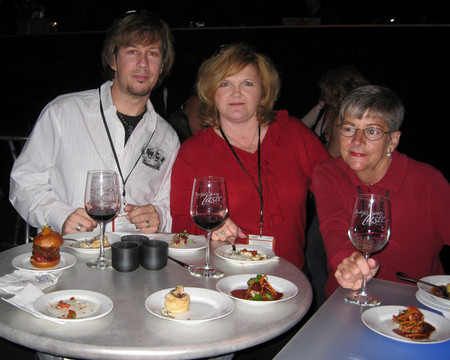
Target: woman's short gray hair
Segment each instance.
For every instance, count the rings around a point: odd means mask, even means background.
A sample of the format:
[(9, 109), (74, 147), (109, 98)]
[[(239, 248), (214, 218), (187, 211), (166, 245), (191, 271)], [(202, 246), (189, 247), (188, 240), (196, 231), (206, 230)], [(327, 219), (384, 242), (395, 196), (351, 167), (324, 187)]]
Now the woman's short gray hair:
[(346, 116), (357, 119), (361, 119), (366, 117), (373, 118), (379, 118), (387, 124), (391, 133), (400, 129), (404, 116), (404, 107), (399, 97), (391, 90), (385, 87), (373, 85), (367, 85), (358, 88), (350, 92), (345, 98), (341, 106), (339, 116), (339, 123), (342, 123)]

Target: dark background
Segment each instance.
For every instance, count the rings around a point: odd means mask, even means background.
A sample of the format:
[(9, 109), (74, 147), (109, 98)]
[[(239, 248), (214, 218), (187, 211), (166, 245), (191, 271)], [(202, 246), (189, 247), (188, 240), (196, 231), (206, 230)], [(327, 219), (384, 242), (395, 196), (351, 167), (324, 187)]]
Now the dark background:
[[(296, 1), (230, 0), (225, 3), (201, 0), (120, 1), (116, 0), (80, 1), (43, 0), (37, 1), (15, 0), (0, 0), (0, 110), (0, 135), (28, 135), (43, 107), (51, 100), (60, 94), (97, 87), (103, 82), (100, 53), (105, 30), (114, 18), (131, 9), (148, 8), (160, 14), (172, 27), (175, 39), (176, 61), (172, 74), (165, 81), (169, 94), (169, 107), (167, 115), (178, 108), (191, 94), (198, 66), (222, 45), (238, 41), (248, 42), (271, 57), (279, 69), (282, 79), (282, 92), (276, 108), (288, 109), (291, 114), (301, 118), (317, 103), (319, 89), (316, 82), (321, 73), (330, 68), (346, 64), (354, 65), (373, 83), (390, 87), (399, 94), (405, 104), (406, 113), (399, 150), (414, 158), (431, 164), (443, 172), (448, 180), (449, 172), (446, 125), (448, 121), (447, 106), (450, 93), (448, 82), (450, 78), (448, 48), (450, 14), (446, 0), (411, 1), (369, 0), (322, 0), (317, 11), (310, 6), (318, 0)], [(2, 212), (10, 207), (7, 197), (9, 189), (9, 173), (12, 162), (7, 145), (3, 140), (0, 145), (4, 155), (1, 168), (0, 197)], [(4, 226), (11, 225), (1, 217)]]

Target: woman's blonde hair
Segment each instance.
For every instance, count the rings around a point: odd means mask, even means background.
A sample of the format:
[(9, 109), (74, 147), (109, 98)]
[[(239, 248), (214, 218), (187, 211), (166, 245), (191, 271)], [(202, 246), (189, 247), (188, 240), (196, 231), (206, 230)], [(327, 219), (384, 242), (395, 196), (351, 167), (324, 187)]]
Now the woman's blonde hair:
[(202, 126), (206, 127), (211, 126), (221, 126), (219, 114), (214, 100), (216, 92), (222, 82), (226, 77), (234, 75), (243, 70), (246, 66), (251, 65), (255, 66), (260, 78), (261, 84), (261, 97), (260, 102), (257, 107), (257, 116), (259, 124), (264, 125), (272, 123), (275, 119), (273, 108), (279, 94), (280, 88), (280, 80), (278, 72), (271, 60), (266, 56), (257, 52), (249, 46), (245, 44), (232, 44), (221, 48), (219, 52), (210, 58), (203, 62), (199, 69), (196, 84), (196, 89), (200, 100), (199, 111), (199, 120)]

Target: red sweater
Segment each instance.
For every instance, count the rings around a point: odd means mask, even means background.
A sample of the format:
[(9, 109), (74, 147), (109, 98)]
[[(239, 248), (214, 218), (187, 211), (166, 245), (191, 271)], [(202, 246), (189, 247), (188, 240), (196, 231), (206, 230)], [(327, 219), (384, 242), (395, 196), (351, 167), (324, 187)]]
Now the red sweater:
[[(291, 262), (301, 269), (304, 264), (304, 254), (306, 213), (305, 204), (312, 180), (312, 171), (315, 165), (329, 156), (317, 137), (299, 120), (290, 116), (286, 111), (277, 111), (277, 121), (271, 124), (261, 144), (261, 166), (264, 206), (264, 224), (263, 235), (276, 236), (275, 253)], [(192, 221), (189, 211), (193, 181), (196, 176), (210, 175), (225, 177), (229, 204), (229, 217), (247, 234), (259, 234), (260, 198), (255, 186), (245, 173), (224, 140), (216, 134), (212, 127), (194, 135), (182, 144), (172, 171), (171, 198), (171, 212), (173, 220), (173, 232), (180, 232), (186, 229), (189, 233), (198, 234), (203, 233)], [(258, 184), (257, 153), (252, 154), (235, 147), (236, 152), (245, 168), (256, 184)]]
[(444, 244), (450, 244), (450, 187), (448, 182), (439, 171), (429, 165), (415, 161), (398, 152), (394, 152), (392, 162), (384, 178), (376, 184), (369, 187), (363, 184), (341, 158), (326, 160), (315, 168), (313, 176), (313, 190), (315, 194), (321, 234), (324, 240), (330, 276), (326, 285), (326, 292), (329, 296), (338, 286), (334, 273), (339, 263), (356, 250), (349, 239), (347, 233), (355, 196), (358, 192), (357, 186), (361, 187), (362, 193), (371, 193), (385, 195), (388, 189), (391, 206), (391, 235), (387, 245), (380, 252), (371, 255), (381, 264), (377, 278), (402, 282), (395, 277), (395, 271), (403, 271), (415, 278), (444, 273), (438, 254)]

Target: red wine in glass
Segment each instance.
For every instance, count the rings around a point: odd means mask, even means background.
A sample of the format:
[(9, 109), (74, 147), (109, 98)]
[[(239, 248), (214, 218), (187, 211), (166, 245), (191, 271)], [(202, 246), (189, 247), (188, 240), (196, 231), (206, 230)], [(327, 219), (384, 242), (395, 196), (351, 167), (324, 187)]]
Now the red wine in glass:
[(209, 177), (203, 177), (195, 178), (191, 198), (191, 216), (196, 225), (207, 232), (207, 237), (206, 242), (207, 246), (206, 251), (206, 261), (204, 267), (195, 267), (190, 269), (191, 274), (195, 276), (208, 278), (213, 277), (221, 277), (224, 273), (219, 270), (211, 268), (210, 263), (210, 240), (212, 230), (219, 228), (227, 218), (228, 212), (228, 206), (226, 188), (224, 179), (220, 177), (207, 176)]
[(194, 217), (193, 215), (193, 220), (197, 226), (198, 226), (203, 229), (208, 230), (213, 230), (221, 226), (224, 221), (225, 220), (223, 216), (219, 215), (195, 215)]
[(85, 208), (89, 216), (99, 222), (100, 232), (100, 253), (98, 258), (87, 262), (87, 266), (99, 269), (104, 269), (111, 266), (110, 260), (106, 259), (104, 249), (104, 224), (115, 216), (120, 209), (120, 192), (118, 178), (117, 174), (113, 171), (109, 170), (94, 170), (88, 172), (87, 176), (85, 192)]
[(109, 208), (93, 207), (87, 211), (88, 215), (94, 219), (95, 220), (101, 222), (106, 222), (110, 220), (117, 214), (117, 210), (113, 208)]

